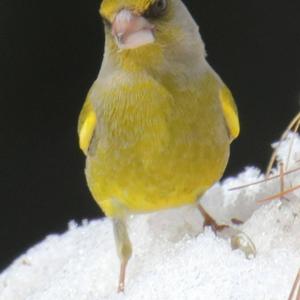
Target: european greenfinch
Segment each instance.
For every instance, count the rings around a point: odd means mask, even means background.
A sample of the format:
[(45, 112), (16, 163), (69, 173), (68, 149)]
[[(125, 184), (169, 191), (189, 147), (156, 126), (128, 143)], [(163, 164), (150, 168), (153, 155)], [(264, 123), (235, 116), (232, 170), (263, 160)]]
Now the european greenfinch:
[(86, 165), (85, 172), (88, 186), (94, 198), (106, 215), (112, 219), (117, 251), (121, 261), (118, 290), (123, 292), (126, 266), (132, 253), (131, 243), (127, 232), (126, 219), (130, 214), (143, 213), (187, 205), (195, 205), (198, 199), (221, 177), (228, 162), (230, 142), (239, 135), (239, 121), (236, 107), (230, 91), (206, 60), (205, 48), (197, 26), (184, 4), (179, 0), (103, 0), (100, 9), (100, 14), (104, 22), (105, 32), (105, 51), (99, 75), (90, 90), (79, 117), (78, 127), (80, 146), (86, 156)]

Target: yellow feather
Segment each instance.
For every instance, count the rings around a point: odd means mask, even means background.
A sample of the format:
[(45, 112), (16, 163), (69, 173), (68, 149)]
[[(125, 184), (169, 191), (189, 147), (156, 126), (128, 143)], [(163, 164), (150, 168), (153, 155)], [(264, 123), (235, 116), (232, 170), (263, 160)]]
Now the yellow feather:
[(224, 115), (228, 128), (230, 135), (231, 140), (233, 140), (239, 135), (240, 129), (239, 121), (238, 117), (237, 108), (230, 91), (225, 85), (220, 91), (220, 98), (223, 110)]
[[(151, 8), (159, 9), (165, 3), (154, 0), (103, 0), (100, 13), (112, 26), (105, 25), (105, 52), (100, 73), (89, 94), (79, 118), (79, 129), (80, 147), (87, 155), (85, 172), (88, 185), (93, 197), (106, 215), (113, 218), (114, 230), (118, 255), (121, 261), (119, 283), (119, 291), (123, 291), (126, 266), (131, 254), (131, 245), (126, 229), (126, 215), (133, 213), (140, 213), (181, 206), (195, 203), (223, 174), (228, 161), (231, 141), (239, 135), (239, 122), (236, 108), (231, 94), (222, 81), (205, 60), (206, 52), (196, 24), (183, 4), (180, 0), (168, 0), (166, 9), (155, 17), (144, 14), (151, 4), (157, 4)], [(122, 49), (116, 41), (120, 38), (112, 29), (114, 18), (124, 8), (136, 16), (127, 20), (131, 27), (128, 34), (143, 34), (144, 29), (135, 28), (134, 20), (146, 21), (153, 26), (152, 31), (154, 42), (131, 49)]]
[(96, 152), (87, 158), (86, 176), (89, 187), (94, 197), (107, 216), (115, 216), (120, 214), (120, 206), (133, 213), (151, 211), (194, 203), (198, 196), (202, 195), (211, 185), (221, 177), (226, 166), (229, 154), (229, 140), (223, 117), (221, 104), (217, 101), (219, 89), (219, 81), (209, 72), (200, 79), (191, 80), (189, 84), (183, 89), (170, 79), (165, 78), (166, 86), (161, 85), (149, 76), (138, 73), (116, 78), (111, 82), (118, 82), (117, 86), (100, 80), (94, 87), (95, 94), (91, 95), (92, 101), (98, 102), (97, 117), (99, 129), (99, 141)]
[(78, 127), (79, 143), (80, 148), (87, 156), (88, 147), (89, 149), (90, 142), (93, 136), (94, 131), (96, 124), (96, 115), (93, 109), (92, 104), (88, 98), (87, 99), (84, 104), (79, 117)]
[(103, 1), (100, 8), (100, 14), (107, 19), (107, 20), (112, 21), (114, 17), (116, 12), (125, 7), (134, 11), (137, 13), (141, 13), (141, 14), (149, 8), (149, 6), (155, 2), (154, 0), (103, 0)]

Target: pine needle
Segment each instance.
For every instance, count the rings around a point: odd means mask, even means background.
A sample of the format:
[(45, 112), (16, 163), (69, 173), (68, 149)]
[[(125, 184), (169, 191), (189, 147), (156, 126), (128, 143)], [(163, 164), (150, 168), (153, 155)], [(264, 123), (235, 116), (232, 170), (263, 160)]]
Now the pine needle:
[(300, 280), (300, 269), (298, 272), (295, 280), (290, 294), (288, 300), (300, 300), (300, 290), (299, 286)]
[[(281, 177), (282, 176), (280, 173), (279, 175), (275, 175), (271, 177), (266, 178), (255, 182), (239, 186), (235, 187), (229, 189), (229, 191), (233, 191), (249, 187), (255, 185), (267, 182)], [(284, 172), (283, 175), (285, 176), (291, 174), (295, 172), (300, 171), (300, 167)]]
[(284, 191), (271, 196), (263, 199), (261, 200), (259, 200), (256, 202), (260, 204), (266, 202), (280, 198), (281, 198), (286, 195), (290, 193), (296, 191), (294, 190), (300, 189), (300, 185), (298, 185), (296, 186), (291, 188)]
[[(291, 130), (295, 132), (299, 129), (300, 123), (300, 111), (292, 120), (285, 131), (283, 133), (276, 148), (275, 148), (273, 152), (269, 163), (266, 172), (266, 176), (269, 177), (271, 171), (276, 161), (277, 153), (278, 149), (282, 143), (287, 137), (289, 133)], [(286, 165), (286, 168), (288, 168), (289, 158), (290, 158), (290, 154), (289, 153)], [(289, 152), (291, 152), (292, 146), (291, 144)]]

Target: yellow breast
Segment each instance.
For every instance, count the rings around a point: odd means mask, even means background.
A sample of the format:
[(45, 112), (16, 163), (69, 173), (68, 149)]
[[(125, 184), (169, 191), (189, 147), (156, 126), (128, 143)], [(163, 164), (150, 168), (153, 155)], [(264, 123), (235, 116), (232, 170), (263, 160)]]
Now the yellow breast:
[(219, 84), (212, 75), (208, 74), (199, 81), (190, 82), (188, 87), (178, 89), (171, 85), (161, 85), (149, 77), (138, 76), (134, 80), (126, 81), (119, 81), (108, 89), (104, 81), (94, 85), (95, 91), (90, 94), (91, 100), (95, 107), (97, 115), (97, 124), (95, 134), (97, 141), (96, 151), (87, 156), (86, 174), (89, 187), (94, 197), (107, 216), (114, 216), (124, 209), (134, 213), (151, 211), (193, 203), (199, 195), (203, 194), (223, 173), (228, 160), (230, 139), (225, 123), (219, 96)]

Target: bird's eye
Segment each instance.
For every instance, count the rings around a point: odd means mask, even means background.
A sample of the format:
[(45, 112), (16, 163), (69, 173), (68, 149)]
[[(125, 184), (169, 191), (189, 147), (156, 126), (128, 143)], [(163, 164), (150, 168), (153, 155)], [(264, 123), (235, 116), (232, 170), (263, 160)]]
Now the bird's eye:
[(154, 7), (155, 6), (157, 10), (162, 11), (164, 11), (166, 9), (167, 5), (167, 1), (165, 0), (158, 0), (154, 3)]
[(164, 14), (167, 8), (167, 0), (156, 0), (153, 5), (151, 5), (149, 9), (146, 11), (145, 16), (148, 17), (153, 18), (161, 16)]

